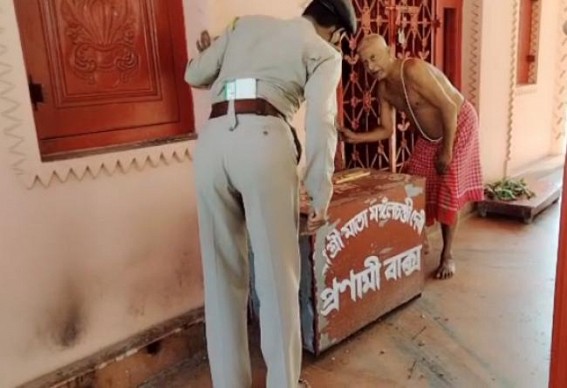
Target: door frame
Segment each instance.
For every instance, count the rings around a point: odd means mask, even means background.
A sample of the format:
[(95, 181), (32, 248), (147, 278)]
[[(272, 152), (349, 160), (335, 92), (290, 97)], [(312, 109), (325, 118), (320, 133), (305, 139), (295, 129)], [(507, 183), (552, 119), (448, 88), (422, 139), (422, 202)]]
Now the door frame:
[(445, 9), (450, 9), (455, 10), (455, 47), (455, 60), (454, 64), (455, 70), (455, 79), (452, 81), (455, 87), (460, 90), (462, 89), (462, 67), (463, 23), (463, 0), (437, 0), (435, 5), (436, 19), (436, 33), (434, 45), (434, 65), (446, 73), (446, 64), (444, 63), (445, 45), (445, 32), (444, 27), (446, 23), (445, 16)]
[(554, 388), (562, 388), (567, 387), (567, 200), (567, 187), (565, 184), (567, 181), (567, 163), (564, 168), (560, 225), (558, 248), (554, 308), (552, 341), (551, 350), (550, 375), (549, 387)]

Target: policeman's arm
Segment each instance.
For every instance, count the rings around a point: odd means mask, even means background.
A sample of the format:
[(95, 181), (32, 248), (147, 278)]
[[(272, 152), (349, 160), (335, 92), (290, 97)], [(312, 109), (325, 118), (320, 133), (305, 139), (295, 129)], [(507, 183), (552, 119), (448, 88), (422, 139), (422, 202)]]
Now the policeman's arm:
[(306, 161), (305, 184), (308, 192), (312, 199), (312, 206), (315, 211), (326, 213), (332, 194), (332, 177), (334, 170), (334, 156), (336, 152), (337, 140), (337, 132), (335, 124), (337, 109), (336, 91), (341, 74), (341, 57), (337, 55), (329, 58), (318, 65), (311, 74), (305, 88), (305, 95), (307, 104), (306, 119)]
[(209, 88), (216, 79), (221, 69), (224, 56), (229, 40), (232, 29), (228, 29), (225, 33), (211, 43), (210, 46), (199, 54), (188, 63), (185, 73), (185, 81), (194, 88)]

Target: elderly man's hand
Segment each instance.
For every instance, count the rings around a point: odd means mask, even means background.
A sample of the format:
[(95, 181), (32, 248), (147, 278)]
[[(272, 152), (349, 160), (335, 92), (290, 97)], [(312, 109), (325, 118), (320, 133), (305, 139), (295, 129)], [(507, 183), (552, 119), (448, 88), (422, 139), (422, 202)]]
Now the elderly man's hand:
[(450, 164), (452, 160), (452, 155), (450, 152), (446, 152), (442, 151), (438, 156), (435, 165), (438, 175), (442, 175), (446, 174), (449, 168)]
[(361, 138), (360, 140), (360, 135), (351, 130), (342, 127), (338, 127), (339, 136), (340, 140), (341, 140), (347, 143), (356, 144), (362, 142)]

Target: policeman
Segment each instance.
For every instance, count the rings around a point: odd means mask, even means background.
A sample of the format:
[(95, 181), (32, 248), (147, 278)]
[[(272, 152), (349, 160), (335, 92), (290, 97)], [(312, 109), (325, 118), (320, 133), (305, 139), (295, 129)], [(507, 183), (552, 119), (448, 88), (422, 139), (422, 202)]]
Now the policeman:
[(300, 152), (295, 134), (289, 123), (303, 101), (307, 102), (306, 123), (306, 160), (305, 185), (312, 200), (306, 231), (312, 233), (325, 223), (327, 210), (332, 193), (333, 160), (337, 142), (336, 123), (336, 91), (341, 73), (341, 56), (335, 47), (344, 33), (355, 33), (356, 17), (350, 0), (314, 0), (307, 6), (302, 18), (283, 20), (265, 16), (247, 16), (238, 19), (214, 42), (199, 43), (199, 48), (204, 50), (187, 65), (185, 79), (193, 87), (211, 89), (213, 101), (210, 118), (200, 132), (194, 156), (201, 245), (204, 271), (206, 334), (213, 384), (217, 388), (247, 388), (251, 386), (251, 371), (248, 348), (246, 315), (249, 285), (247, 231), (255, 258), (256, 288), (260, 302), (261, 348), (268, 368), (267, 388), (294, 388), (298, 386), (302, 354), (298, 297), (300, 266), (298, 243), (298, 180), (297, 165)]

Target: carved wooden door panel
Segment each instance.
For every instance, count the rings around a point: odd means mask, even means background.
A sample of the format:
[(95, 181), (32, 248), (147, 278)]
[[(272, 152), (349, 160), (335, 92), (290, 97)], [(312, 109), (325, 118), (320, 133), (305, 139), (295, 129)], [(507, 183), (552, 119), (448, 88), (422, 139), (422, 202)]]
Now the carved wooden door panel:
[(193, 127), (190, 89), (183, 81), (184, 67), (187, 59), (184, 34), (182, 0), (15, 0), (16, 6), (40, 146), (43, 156), (68, 151), (158, 139), (185, 134)]

